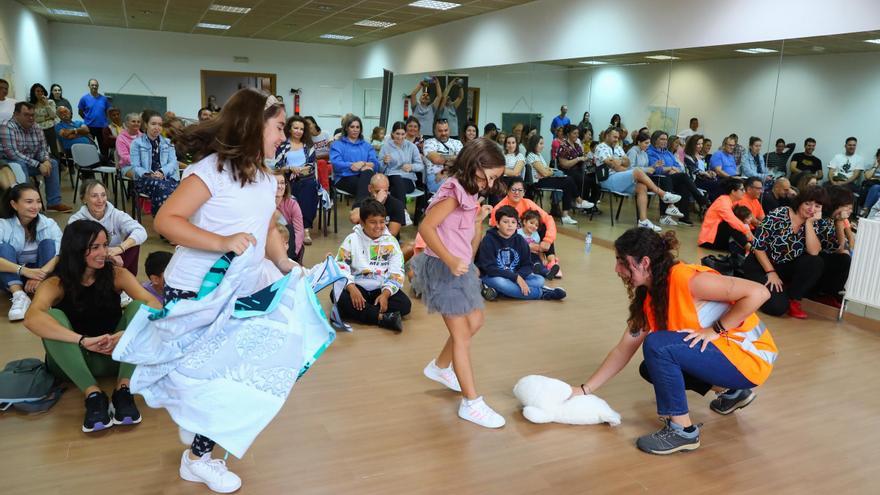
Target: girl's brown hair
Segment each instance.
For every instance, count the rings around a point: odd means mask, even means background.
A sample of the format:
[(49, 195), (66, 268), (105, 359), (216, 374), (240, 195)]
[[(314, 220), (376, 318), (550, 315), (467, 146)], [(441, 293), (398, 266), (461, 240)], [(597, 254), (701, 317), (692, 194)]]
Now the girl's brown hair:
[[(469, 194), (476, 194), (481, 192), (477, 179), (477, 169), (484, 169), (482, 170), (501, 168), (505, 167), (505, 160), (501, 151), (491, 140), (484, 138), (476, 138), (464, 146), (449, 170), (450, 176), (454, 176)], [(499, 194), (498, 185), (501, 181), (497, 181), (486, 192), (490, 194)]]
[(658, 234), (649, 229), (637, 227), (628, 230), (615, 241), (616, 258), (629, 266), (627, 255), (637, 263), (646, 256), (650, 261), (651, 285), (635, 287), (626, 284), (630, 300), (628, 324), (629, 331), (634, 336), (649, 328), (647, 316), (644, 310), (644, 303), (648, 295), (651, 294), (651, 307), (657, 329), (665, 329), (667, 325), (669, 298), (669, 272), (677, 262), (675, 255), (679, 244), (674, 232), (668, 231), (662, 234)]
[(195, 161), (200, 160), (213, 153), (218, 154), (218, 171), (222, 171), (224, 163), (228, 162), (232, 170), (233, 177), (241, 183), (242, 187), (247, 183), (255, 181), (258, 172), (269, 173), (264, 163), (263, 136), (265, 122), (283, 111), (283, 106), (277, 103), (266, 105), (269, 96), (253, 88), (246, 88), (238, 91), (229, 99), (218, 116), (210, 120), (187, 127), (179, 138), (177, 143), (187, 152), (193, 154)]

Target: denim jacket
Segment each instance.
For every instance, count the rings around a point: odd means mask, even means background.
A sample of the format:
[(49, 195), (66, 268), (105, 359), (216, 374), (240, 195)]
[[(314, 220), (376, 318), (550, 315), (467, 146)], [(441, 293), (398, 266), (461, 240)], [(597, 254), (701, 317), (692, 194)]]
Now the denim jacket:
[[(16, 253), (20, 253), (24, 248), (25, 244), (25, 231), (16, 214), (11, 218), (0, 218), (0, 243), (4, 243), (8, 244), (14, 248)], [(47, 239), (54, 241), (56, 254), (60, 252), (60, 245), (62, 234), (61, 230), (55, 221), (39, 213), (35, 239), (37, 243)]]
[[(143, 134), (132, 141), (130, 151), (131, 166), (134, 177), (140, 177), (151, 172), (152, 148), (150, 141), (146, 134)], [(165, 177), (179, 180), (179, 168), (174, 147), (168, 139), (160, 135), (158, 138), (160, 143), (159, 146), (161, 170)]]

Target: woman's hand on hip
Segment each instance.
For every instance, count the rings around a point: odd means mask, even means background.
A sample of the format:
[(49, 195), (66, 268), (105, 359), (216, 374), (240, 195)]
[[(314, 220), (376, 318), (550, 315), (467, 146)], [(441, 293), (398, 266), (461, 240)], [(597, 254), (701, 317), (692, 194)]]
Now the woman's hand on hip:
[(690, 342), (690, 348), (693, 348), (702, 342), (700, 352), (704, 352), (709, 343), (719, 338), (719, 334), (710, 328), (703, 328), (705, 329), (695, 330), (688, 329), (678, 330), (679, 333), (687, 333), (683, 340), (686, 342)]

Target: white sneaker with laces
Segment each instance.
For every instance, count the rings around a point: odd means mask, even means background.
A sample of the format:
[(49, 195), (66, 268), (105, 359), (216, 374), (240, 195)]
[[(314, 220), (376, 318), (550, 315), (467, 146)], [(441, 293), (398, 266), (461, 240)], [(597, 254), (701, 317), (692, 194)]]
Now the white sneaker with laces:
[(461, 388), (452, 365), (447, 368), (439, 368), (436, 364), (435, 360), (432, 360), (423, 370), (424, 375), (430, 379), (440, 383), (452, 390), (457, 392), (461, 392)]
[(233, 493), (241, 487), (241, 479), (227, 468), (225, 461), (220, 459), (212, 459), (210, 453), (207, 453), (197, 460), (191, 460), (189, 457), (190, 450), (186, 449), (183, 454), (179, 471), (180, 477), (187, 481), (202, 483), (206, 484), (212, 491), (219, 493)]
[(564, 216), (561, 218), (562, 224), (567, 225), (574, 225), (578, 224), (578, 221), (569, 216)]
[(505, 425), (505, 419), (488, 406), (484, 401), (482, 397), (470, 401), (463, 398), (461, 402), (458, 414), (460, 418), (474, 423), (487, 428), (499, 428)]
[(676, 217), (676, 218), (680, 218), (684, 217), (684, 214), (674, 205), (668, 205), (665, 212), (667, 216)]
[(122, 291), (120, 294), (120, 305), (123, 309), (124, 308), (130, 304), (133, 300), (126, 292)]
[(674, 226), (678, 225), (678, 222), (674, 220), (671, 216), (667, 215), (665, 215), (660, 218), (660, 224), (668, 226)]
[(661, 198), (663, 202), (669, 204), (676, 203), (681, 200), (681, 196), (670, 192), (666, 192)]
[(574, 206), (576, 207), (574, 208), (581, 209), (589, 209), (594, 208), (595, 204), (586, 200), (582, 200)]
[(23, 291), (16, 291), (12, 297), (12, 304), (8, 314), (8, 317), (11, 322), (16, 321), (23, 320), (26, 313), (31, 303), (31, 300), (27, 294)]
[(647, 228), (652, 230), (655, 232), (661, 232), (662, 230), (661, 228), (653, 224), (650, 220), (646, 219), (638, 222), (638, 226), (642, 228)]

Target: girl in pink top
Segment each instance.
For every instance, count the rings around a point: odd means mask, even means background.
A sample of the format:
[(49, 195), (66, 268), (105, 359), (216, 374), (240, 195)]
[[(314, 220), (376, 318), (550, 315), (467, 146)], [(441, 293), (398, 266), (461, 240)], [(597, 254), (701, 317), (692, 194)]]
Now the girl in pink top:
[(476, 268), (473, 264), (474, 251), (481, 238), (482, 222), (491, 211), (491, 206), (479, 204), (478, 193), (488, 191), (503, 173), (505, 164), (504, 156), (493, 142), (484, 138), (478, 138), (466, 144), (449, 170), (449, 176), (434, 196), (418, 231), (427, 246), (424, 253), (412, 259), (413, 269), (421, 287), (422, 298), (430, 313), (439, 312), (442, 316), (450, 335), (438, 357), (430, 362), (423, 371), (426, 376), (463, 395), (458, 413), (459, 417), (488, 428), (499, 428), (505, 424), (504, 418), (489, 407), (477, 393), (470, 361), (470, 342), (483, 323), (483, 305), (480, 282)]

